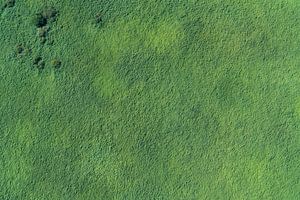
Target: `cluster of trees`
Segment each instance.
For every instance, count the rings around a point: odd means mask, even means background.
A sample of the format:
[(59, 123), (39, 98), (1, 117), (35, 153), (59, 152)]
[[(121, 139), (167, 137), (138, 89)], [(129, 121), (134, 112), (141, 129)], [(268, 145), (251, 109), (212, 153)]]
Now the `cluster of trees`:
[[(50, 23), (55, 21), (58, 15), (58, 11), (53, 7), (48, 7), (43, 10), (35, 15), (34, 19), (34, 23), (37, 28), (38, 34), (38, 35), (43, 45), (46, 41), (46, 40), (50, 27), (49, 25)], [(37, 69), (42, 70), (45, 68), (45, 63), (41, 56), (39, 56), (35, 58), (33, 62), (34, 66), (36, 66)], [(55, 59), (51, 61), (51, 64), (53, 68), (58, 69), (60, 68), (62, 64), (60, 60), (56, 59)]]
[(55, 8), (51, 7), (49, 7), (40, 12), (35, 15), (34, 19), (34, 23), (37, 28), (39, 38), (43, 44), (46, 42), (47, 35), (50, 29), (49, 24), (51, 22), (55, 21), (57, 17), (58, 13), (58, 12)]
[[(45, 62), (41, 56), (39, 56), (35, 58), (33, 62), (34, 66), (39, 70), (43, 70), (45, 67)], [(59, 69), (61, 67), (62, 63), (61, 61), (57, 59), (53, 59), (51, 62), (51, 66), (55, 69)]]
[(49, 22), (51, 22), (55, 21), (58, 14), (58, 11), (53, 7), (49, 7), (38, 13), (36, 15), (34, 19), (34, 22), (37, 28), (40, 28), (48, 25)]

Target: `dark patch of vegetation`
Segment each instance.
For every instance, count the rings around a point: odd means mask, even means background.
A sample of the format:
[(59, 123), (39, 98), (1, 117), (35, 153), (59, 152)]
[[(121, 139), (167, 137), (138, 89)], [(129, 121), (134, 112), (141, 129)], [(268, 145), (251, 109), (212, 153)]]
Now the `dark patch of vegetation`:
[[(47, 39), (47, 36), (50, 29), (50, 22), (56, 21), (55, 20), (58, 14), (58, 12), (55, 8), (51, 7), (48, 8), (46, 8), (40, 12), (35, 15), (34, 19), (34, 23), (37, 28), (37, 34), (42, 44), (46, 43)], [(37, 56), (33, 61), (33, 65), (40, 70), (44, 69), (45, 65), (45, 63), (42, 58), (43, 57)], [(57, 69), (60, 68), (61, 64), (62, 63), (58, 60), (54, 60), (52, 63), (53, 67)]]
[(100, 12), (101, 13), (97, 13), (95, 17), (95, 23), (98, 24), (102, 23), (103, 21), (102, 13)]
[(41, 70), (45, 68), (45, 63), (42, 58), (42, 57), (39, 56), (35, 58), (33, 62), (34, 66), (38, 69)]
[(34, 22), (37, 28), (40, 28), (45, 26), (50, 22), (55, 21), (55, 20), (57, 16), (58, 12), (55, 8), (51, 7), (49, 8), (47, 8), (40, 12), (35, 15)]
[(16, 44), (15, 53), (17, 56), (21, 56), (27, 54), (31, 52), (31, 49), (22, 44), (18, 44), (17, 46)]
[(35, 15), (34, 22), (37, 28), (39, 28), (43, 27), (47, 25), (47, 19), (40, 13), (39, 13)]
[(23, 45), (22, 44), (18, 44), (16, 48), (16, 52), (18, 56), (19, 55), (23, 53), (25, 49)]
[(49, 7), (40, 12), (35, 15), (34, 22), (35, 26), (37, 27), (38, 35), (42, 44), (44, 44), (45, 43), (47, 39), (47, 35), (50, 29), (49, 24), (51, 22), (55, 21), (56, 18), (58, 14), (58, 12), (55, 8), (51, 7)]
[(38, 65), (42, 60), (42, 57), (39, 56), (35, 58), (33, 63), (34, 65)]
[(15, 0), (6, 0), (3, 5), (3, 8), (2, 9), (14, 7), (15, 5)]
[(59, 69), (61, 67), (62, 63), (60, 60), (56, 59), (54, 59), (54, 61), (53, 59), (51, 63), (52, 65), (55, 69)]
[(41, 37), (40, 40), (41, 43), (44, 44), (46, 43), (46, 37)]

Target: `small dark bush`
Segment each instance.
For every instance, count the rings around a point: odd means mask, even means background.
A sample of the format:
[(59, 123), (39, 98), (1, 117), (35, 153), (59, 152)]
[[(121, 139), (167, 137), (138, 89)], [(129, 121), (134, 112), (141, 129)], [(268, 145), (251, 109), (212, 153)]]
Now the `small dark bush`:
[(31, 48), (27, 47), (20, 43), (21, 44), (16, 45), (15, 50), (16, 55), (18, 56), (27, 55), (25, 54), (30, 54), (31, 52)]
[(52, 61), (52, 65), (55, 69), (59, 69), (60, 68), (62, 63), (61, 62), (60, 60), (55, 59)]
[(39, 56), (35, 58), (33, 64), (35, 65), (39, 64), (42, 60), (43, 59)]
[(33, 63), (36, 67), (36, 68), (40, 70), (44, 69), (45, 65), (45, 63), (42, 58), (43, 57), (38, 56), (40, 57), (36, 57), (33, 62)]
[(36, 27), (40, 28), (46, 26), (47, 24), (47, 19), (40, 13), (36, 14), (36, 15), (34, 19), (34, 22), (36, 26)]
[(102, 13), (97, 13), (95, 17), (95, 21), (97, 25), (98, 24), (102, 23), (103, 19), (102, 18)]
[(34, 21), (35, 25), (39, 28), (43, 27), (47, 25), (49, 21), (53, 21), (55, 20), (58, 13), (57, 10), (52, 7), (45, 9), (39, 13), (37, 13), (34, 19)]
[(22, 44), (18, 44), (16, 47), (16, 52), (18, 55), (22, 54), (25, 50), (24, 46)]
[(3, 8), (7, 8), (14, 7), (15, 3), (15, 0), (6, 0), (6, 1), (3, 6)]

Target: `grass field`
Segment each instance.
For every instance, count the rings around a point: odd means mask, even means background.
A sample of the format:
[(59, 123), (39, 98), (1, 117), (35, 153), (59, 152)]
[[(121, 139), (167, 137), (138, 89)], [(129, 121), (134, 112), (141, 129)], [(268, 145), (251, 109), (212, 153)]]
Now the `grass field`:
[(0, 0), (0, 200), (199, 200), (300, 200), (300, 1), (296, 0), (181, 0), (116, 0), (112, 1), (98, 0)]

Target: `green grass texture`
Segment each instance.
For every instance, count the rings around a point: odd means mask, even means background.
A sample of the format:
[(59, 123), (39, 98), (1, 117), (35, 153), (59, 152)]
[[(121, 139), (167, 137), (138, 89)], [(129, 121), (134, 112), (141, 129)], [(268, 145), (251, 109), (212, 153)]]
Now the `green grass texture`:
[(294, 0), (90, 0), (0, 0), (0, 200), (220, 200), (300, 200), (300, 1)]

